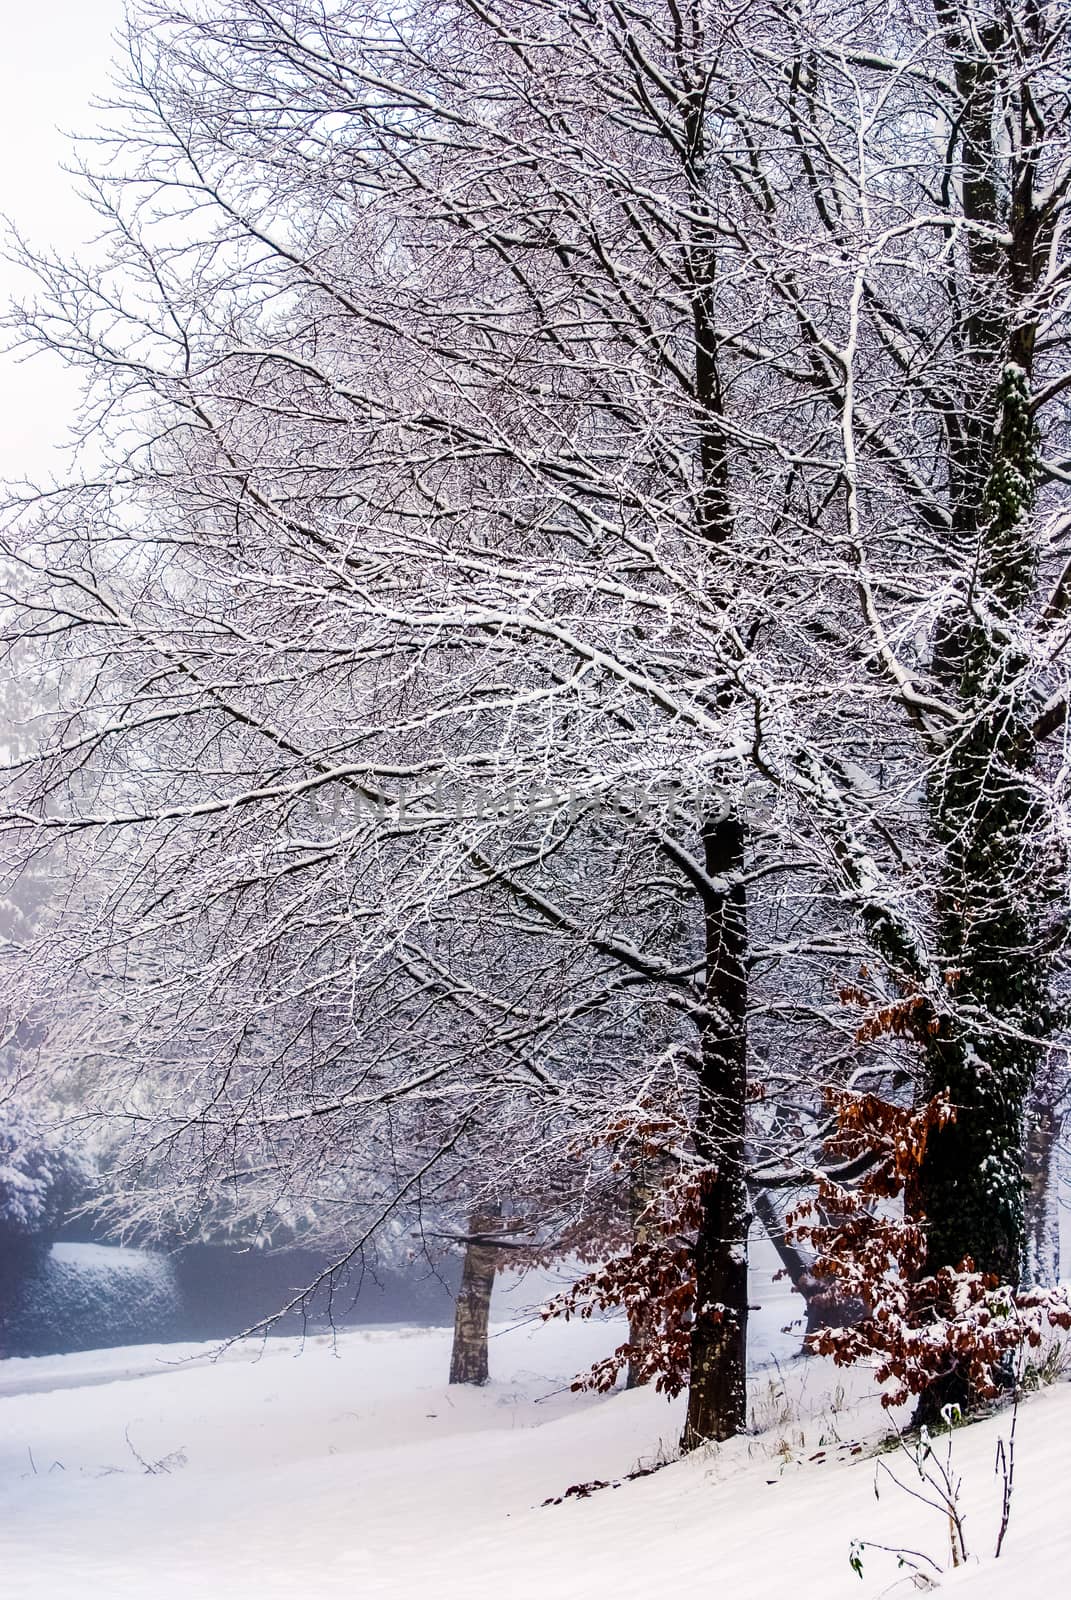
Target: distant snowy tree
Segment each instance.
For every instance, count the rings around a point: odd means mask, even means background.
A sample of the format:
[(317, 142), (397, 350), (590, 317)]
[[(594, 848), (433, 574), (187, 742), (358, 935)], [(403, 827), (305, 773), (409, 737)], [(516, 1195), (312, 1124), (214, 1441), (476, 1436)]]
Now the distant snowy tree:
[(60, 1224), (73, 1206), (87, 1198), (91, 1182), (91, 1165), (68, 1136), (47, 1127), (41, 1116), (9, 1099), (0, 1104), (0, 1251), (10, 1258), (31, 1249), (48, 1248)]

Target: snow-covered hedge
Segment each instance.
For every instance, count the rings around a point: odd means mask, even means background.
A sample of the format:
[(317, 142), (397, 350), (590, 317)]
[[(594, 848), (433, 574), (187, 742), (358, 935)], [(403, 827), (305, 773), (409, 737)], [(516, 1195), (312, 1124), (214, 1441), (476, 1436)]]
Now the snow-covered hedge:
[(57, 1244), (17, 1271), (6, 1270), (0, 1262), (0, 1356), (44, 1355), (137, 1343), (156, 1342), (174, 1338), (183, 1311), (173, 1265), (168, 1257), (143, 1250), (84, 1244)]

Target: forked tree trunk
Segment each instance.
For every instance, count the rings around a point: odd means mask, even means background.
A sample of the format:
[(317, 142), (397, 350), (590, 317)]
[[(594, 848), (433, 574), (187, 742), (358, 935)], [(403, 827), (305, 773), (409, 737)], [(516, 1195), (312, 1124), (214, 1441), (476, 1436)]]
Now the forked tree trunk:
[(696, 1151), (707, 1167), (695, 1255), (696, 1300), (691, 1345), (691, 1367), (687, 1417), (681, 1443), (684, 1449), (732, 1437), (746, 1426), (746, 1362), (748, 1293), (747, 1235), (750, 1222), (745, 1162), (747, 949), (746, 895), (742, 878), (746, 830), (740, 817), (731, 812), (704, 825), (705, 870), (710, 881), (730, 882), (725, 892), (708, 891), (705, 898), (706, 970), (705, 1003), (701, 1021), (699, 1101), (695, 1137)]
[(486, 1204), (474, 1208), (469, 1218), (469, 1236), (466, 1246), (461, 1283), (456, 1303), (454, 1331), (449, 1380), (451, 1384), (485, 1384), (488, 1380), (488, 1325), (495, 1274), (501, 1253), (492, 1237), (501, 1224), (502, 1206)]

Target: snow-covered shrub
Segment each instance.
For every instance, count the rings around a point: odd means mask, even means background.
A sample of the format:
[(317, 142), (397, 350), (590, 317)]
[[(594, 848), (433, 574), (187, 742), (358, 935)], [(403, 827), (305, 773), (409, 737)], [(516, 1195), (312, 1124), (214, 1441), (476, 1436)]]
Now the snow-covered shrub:
[(1071, 1297), (1062, 1289), (1022, 1291), (974, 1268), (972, 1260), (927, 1272), (926, 1235), (914, 1191), (930, 1131), (954, 1117), (953, 1108), (940, 1096), (919, 1109), (907, 1110), (870, 1095), (846, 1097), (837, 1107), (839, 1131), (830, 1151), (843, 1160), (867, 1161), (863, 1176), (854, 1188), (822, 1177), (815, 1199), (799, 1207), (792, 1217), (795, 1235), (817, 1251), (814, 1272), (839, 1297), (857, 1300), (866, 1311), (852, 1326), (823, 1328), (806, 1336), (808, 1347), (840, 1364), (871, 1363), (878, 1383), (888, 1386), (881, 1400), (886, 1407), (902, 1405), (910, 1398), (954, 1392), (967, 1404), (996, 1397), (1009, 1377), (1018, 1382), (1029, 1352), (1040, 1350), (1054, 1331), (1071, 1329)]
[(92, 1177), (86, 1158), (69, 1142), (45, 1128), (33, 1111), (9, 1101), (0, 1107), (0, 1248), (7, 1257), (23, 1255), (35, 1247), (47, 1248), (65, 1214), (83, 1197)]
[(173, 1339), (180, 1329), (183, 1308), (173, 1264), (167, 1256), (142, 1250), (98, 1245), (60, 1243), (36, 1257), (28, 1268), (10, 1277), (0, 1271), (0, 1356), (44, 1355)]

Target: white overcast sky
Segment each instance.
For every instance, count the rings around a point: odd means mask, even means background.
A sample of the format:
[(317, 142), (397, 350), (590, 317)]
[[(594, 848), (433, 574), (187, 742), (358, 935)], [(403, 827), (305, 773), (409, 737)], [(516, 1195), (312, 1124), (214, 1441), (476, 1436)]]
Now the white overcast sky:
[[(92, 99), (108, 91), (109, 64), (115, 54), (114, 36), (123, 19), (123, 0), (7, 0), (1, 4), (3, 50), (0, 54), (0, 209), (32, 240), (72, 252), (94, 229), (95, 218), (75, 197), (72, 180), (60, 168), (71, 157), (71, 144), (62, 131), (85, 131), (93, 127)], [(69, 376), (41, 357), (18, 365), (6, 354), (0, 355), (0, 479), (46, 476), (63, 468), (55, 447), (63, 445), (76, 390)], [(0, 302), (25, 293), (25, 285), (7, 262), (0, 262)]]

